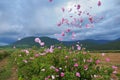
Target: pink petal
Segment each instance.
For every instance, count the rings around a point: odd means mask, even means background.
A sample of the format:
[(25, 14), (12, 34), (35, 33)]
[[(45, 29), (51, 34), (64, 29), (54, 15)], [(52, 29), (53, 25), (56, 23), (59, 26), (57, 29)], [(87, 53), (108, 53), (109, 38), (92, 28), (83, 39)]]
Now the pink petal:
[(64, 10), (66, 9), (62, 8), (62, 12), (66, 11)]
[(98, 6), (101, 6), (101, 1), (98, 1)]
[(80, 5), (78, 3), (77, 7), (78, 11), (80, 9)]
[(65, 32), (63, 32), (62, 31), (61, 36), (65, 36)]
[(49, 2), (52, 2), (54, 0), (49, 0)]

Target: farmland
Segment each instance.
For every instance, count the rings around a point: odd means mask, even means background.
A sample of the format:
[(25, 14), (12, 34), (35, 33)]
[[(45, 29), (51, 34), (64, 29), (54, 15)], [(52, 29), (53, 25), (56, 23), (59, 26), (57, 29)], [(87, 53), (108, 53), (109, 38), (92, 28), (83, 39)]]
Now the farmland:
[[(18, 75), (19, 76), (18, 73), (19, 73), (18, 70), (18, 65), (13, 61), (13, 57), (11, 57), (11, 55), (15, 54), (16, 51), (19, 53), (18, 51), (21, 51), (17, 49), (10, 49), (8, 50), (0, 50), (0, 54), (7, 54), (7, 55), (2, 57), (0, 61), (0, 65), (1, 63), (0, 68), (0, 79), (5, 80), (18, 80)], [(120, 57), (120, 53), (112, 53), (108, 52), (110, 53), (103, 53), (106, 55), (102, 56), (101, 57), (102, 53), (89, 53), (90, 55), (99, 57), (101, 60), (102, 64), (109, 66), (107, 65), (111, 66), (114, 65), (118, 67), (117, 72), (120, 73), (120, 59), (119, 61)], [(114, 80), (118, 80), (118, 78), (114, 75), (112, 75), (112, 77)], [(110, 62), (106, 62), (105, 59), (108, 58), (110, 59)], [(22, 78), (20, 79), (20, 76), (19, 78), (20, 80), (23, 80)]]

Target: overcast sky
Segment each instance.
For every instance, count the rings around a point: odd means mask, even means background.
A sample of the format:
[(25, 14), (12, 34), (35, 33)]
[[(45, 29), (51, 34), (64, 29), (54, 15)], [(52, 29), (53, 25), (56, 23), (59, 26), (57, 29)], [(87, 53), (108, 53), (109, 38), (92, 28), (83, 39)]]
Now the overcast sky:
[[(96, 40), (102, 39), (111, 40), (115, 39), (120, 38), (120, 0), (101, 0), (101, 4), (102, 3), (100, 7), (97, 6), (98, 0), (54, 0), (51, 2), (50, 2), (47, 0), (0, 0), (0, 45), (4, 45), (17, 40), (24, 37), (31, 36), (48, 36), (54, 38), (58, 38), (58, 36), (53, 35), (55, 34), (59, 34), (64, 30), (70, 27), (68, 26), (64, 25), (60, 27), (57, 27), (57, 24), (59, 20), (63, 17), (70, 15), (74, 16), (74, 13), (69, 14), (65, 12), (63, 13), (61, 9), (63, 7), (67, 10), (73, 7), (75, 3), (76, 4), (80, 4), (81, 6), (82, 11), (87, 11), (93, 15), (95, 15), (98, 17), (103, 17), (103, 19), (102, 20), (98, 22), (93, 24), (95, 26), (92, 28), (79, 28), (71, 27), (70, 26), (71, 30), (75, 32), (76, 36), (75, 40), (92, 39), (98, 39)], [(72, 40), (71, 38), (71, 34), (67, 34), (63, 39), (64, 40)], [(89, 11), (88, 7), (92, 7), (91, 11), (90, 9)], [(85, 19), (87, 18), (85, 16), (81, 16)]]

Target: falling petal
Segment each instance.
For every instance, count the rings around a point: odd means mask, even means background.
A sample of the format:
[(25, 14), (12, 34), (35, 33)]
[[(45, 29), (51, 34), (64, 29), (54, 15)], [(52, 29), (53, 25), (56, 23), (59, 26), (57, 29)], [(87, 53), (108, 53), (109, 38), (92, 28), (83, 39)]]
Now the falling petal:
[(62, 12), (66, 11), (64, 10), (66, 9), (62, 8)]
[(63, 32), (62, 31), (61, 36), (65, 36), (65, 32)]
[(78, 3), (77, 7), (78, 11), (80, 9), (80, 5)]
[(54, 0), (49, 0), (49, 2), (52, 2)]
[(71, 12), (72, 10), (72, 8), (70, 8), (68, 12)]
[(67, 33), (71, 31), (70, 29), (67, 29), (66, 32)]
[(101, 6), (101, 1), (98, 1), (98, 6)]
[(90, 15), (89, 20), (92, 24), (93, 22), (93, 17), (91, 16)]

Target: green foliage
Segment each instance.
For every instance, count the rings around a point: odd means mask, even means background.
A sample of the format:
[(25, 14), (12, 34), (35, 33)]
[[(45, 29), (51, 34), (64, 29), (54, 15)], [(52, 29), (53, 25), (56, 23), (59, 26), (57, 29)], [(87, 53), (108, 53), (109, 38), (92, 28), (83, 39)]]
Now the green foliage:
[[(19, 80), (54, 80), (51, 78), (55, 78), (55, 80), (90, 80), (110, 80), (113, 69), (109, 66), (102, 65), (101, 63), (96, 63), (97, 60), (99, 60), (99, 58), (95, 56), (96, 57), (91, 56), (91, 54), (82, 50), (79, 51), (77, 50), (72, 51), (71, 49), (68, 49), (64, 47), (65, 48), (61, 49), (55, 48), (53, 53), (48, 52), (44, 55), (40, 55), (45, 53), (46, 47), (45, 49), (41, 48), (40, 50), (32, 50), (34, 49), (29, 50), (29, 53), (26, 53), (24, 50), (20, 51), (18, 50), (12, 54), (12, 58), (14, 59), (15, 63), (16, 64), (18, 68), (18, 72)], [(79, 76), (76, 75), (77, 72), (81, 75)], [(39, 56), (34, 56), (37, 54), (39, 54)]]

